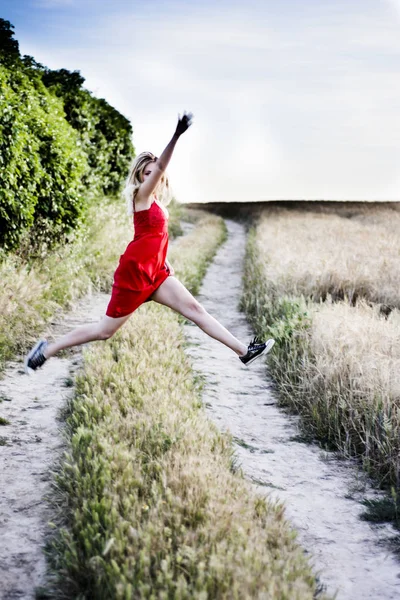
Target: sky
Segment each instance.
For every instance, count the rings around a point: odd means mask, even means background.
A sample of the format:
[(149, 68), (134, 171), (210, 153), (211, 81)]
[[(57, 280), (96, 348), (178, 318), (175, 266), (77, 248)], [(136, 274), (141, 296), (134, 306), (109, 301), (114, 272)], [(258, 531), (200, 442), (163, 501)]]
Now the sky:
[(179, 140), (167, 170), (176, 197), (180, 202), (249, 201), (284, 199), (400, 200), (400, 0), (201, 0), (147, 0), (0, 0), (0, 16), (12, 22), (21, 51), (52, 69), (64, 68), (81, 71), (87, 89), (108, 101), (132, 122), (135, 152), (149, 150), (159, 156), (173, 134), (179, 114), (185, 110), (194, 113), (193, 125)]

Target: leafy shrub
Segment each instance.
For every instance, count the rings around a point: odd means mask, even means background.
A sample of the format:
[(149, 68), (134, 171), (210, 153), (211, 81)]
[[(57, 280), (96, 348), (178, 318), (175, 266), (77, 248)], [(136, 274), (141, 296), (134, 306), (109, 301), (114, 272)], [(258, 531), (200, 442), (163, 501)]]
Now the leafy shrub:
[(87, 90), (82, 87), (85, 80), (78, 71), (71, 72), (65, 69), (56, 70), (44, 69), (42, 73), (42, 80), (51, 92), (62, 100), (67, 121), (79, 134), (81, 145), (87, 157), (88, 163), (90, 168), (83, 178), (84, 186), (91, 189), (92, 193), (116, 194), (120, 189), (122, 179), (126, 174), (134, 149), (131, 142), (132, 128), (130, 122), (121, 114), (104, 100), (96, 98)]
[(101, 194), (112, 195), (118, 193), (134, 152), (131, 140), (132, 129), (128, 120), (104, 100), (96, 98), (81, 86), (85, 81), (78, 71), (70, 72), (65, 69), (53, 71), (36, 62), (32, 56), (20, 56), (18, 42), (13, 39), (13, 27), (8, 20), (0, 19), (0, 151), (0, 244), (5, 252), (18, 248), (22, 255), (43, 255), (55, 242), (68, 241), (67, 235), (80, 225), (90, 204)]
[(26, 75), (20, 70), (8, 70), (0, 65), (0, 242), (7, 250), (17, 247), (23, 232), (35, 226), (35, 234), (47, 238), (49, 242), (58, 238), (60, 234), (68, 231), (77, 225), (83, 209), (83, 199), (81, 177), (88, 169), (86, 158), (80, 146), (77, 134), (65, 120), (60, 101), (50, 95), (43, 85), (38, 81), (31, 83)]

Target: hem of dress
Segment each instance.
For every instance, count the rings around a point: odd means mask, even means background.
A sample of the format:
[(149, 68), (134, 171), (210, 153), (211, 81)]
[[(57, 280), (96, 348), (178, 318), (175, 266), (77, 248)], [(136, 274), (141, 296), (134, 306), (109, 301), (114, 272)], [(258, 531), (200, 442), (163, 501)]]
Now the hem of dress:
[[(164, 282), (171, 274), (170, 270), (168, 268), (168, 272), (167, 272), (165, 277), (160, 282), (157, 286), (156, 288), (152, 289), (146, 297), (138, 304), (131, 310), (129, 310), (123, 314), (119, 314), (118, 316), (114, 316), (110, 314), (108, 314), (108, 309), (112, 299), (112, 295), (111, 297), (108, 305), (105, 314), (111, 318), (123, 318), (123, 317), (133, 313), (138, 308), (143, 304), (148, 301), (151, 300), (151, 297), (155, 292)], [(136, 292), (133, 290), (125, 290), (128, 292), (132, 291), (134, 293)]]

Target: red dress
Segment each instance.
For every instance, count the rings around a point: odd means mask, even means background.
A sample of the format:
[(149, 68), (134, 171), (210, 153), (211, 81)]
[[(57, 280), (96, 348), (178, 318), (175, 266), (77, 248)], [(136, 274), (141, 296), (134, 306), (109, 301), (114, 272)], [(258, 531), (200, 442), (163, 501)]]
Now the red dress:
[(165, 263), (168, 246), (168, 219), (163, 210), (157, 202), (153, 201), (149, 209), (134, 212), (134, 238), (128, 245), (124, 253), (120, 257), (119, 264), (114, 274), (114, 280), (112, 288), (112, 295), (106, 311), (107, 316), (115, 318), (126, 316), (131, 313), (143, 303), (148, 300), (153, 293), (167, 278), (171, 273)]

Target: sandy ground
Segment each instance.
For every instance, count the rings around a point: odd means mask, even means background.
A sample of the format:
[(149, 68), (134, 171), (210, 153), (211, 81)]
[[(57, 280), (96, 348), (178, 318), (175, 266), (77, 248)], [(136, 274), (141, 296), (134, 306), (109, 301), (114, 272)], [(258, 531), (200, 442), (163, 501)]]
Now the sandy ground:
[[(10, 425), (0, 427), (1, 444), (0, 448), (0, 596), (1, 600), (26, 599), (35, 598), (35, 587), (42, 583), (45, 571), (45, 559), (42, 549), (44, 537), (52, 517), (48, 504), (45, 500), (50, 488), (53, 467), (64, 448), (59, 412), (73, 392), (72, 382), (74, 374), (81, 364), (81, 346), (67, 352), (68, 356), (63, 358), (55, 357), (46, 362), (44, 366), (31, 376), (25, 374), (23, 368), (23, 358), (9, 363), (4, 379), (0, 381), (1, 415), (10, 421)], [(80, 301), (72, 312), (49, 325), (49, 332), (57, 337), (77, 326), (98, 321), (103, 315), (109, 299), (107, 294), (95, 294)]]

